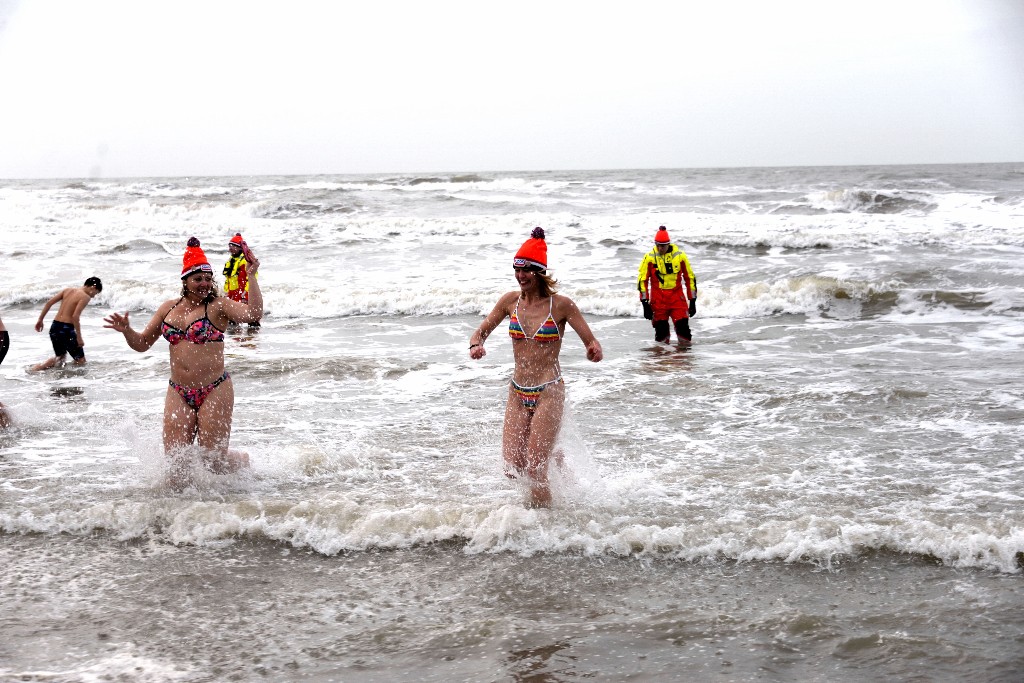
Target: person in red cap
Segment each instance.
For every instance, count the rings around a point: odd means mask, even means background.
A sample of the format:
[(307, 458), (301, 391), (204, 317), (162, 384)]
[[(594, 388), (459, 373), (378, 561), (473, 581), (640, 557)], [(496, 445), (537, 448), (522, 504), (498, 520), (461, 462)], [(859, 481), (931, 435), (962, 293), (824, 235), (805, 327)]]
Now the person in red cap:
[(250, 248), (242, 243), (251, 285), (249, 301), (244, 304), (219, 295), (212, 269), (197, 238), (188, 239), (181, 274), (182, 291), (180, 298), (168, 300), (161, 305), (142, 331), (130, 328), (128, 313), (113, 313), (105, 319), (105, 326), (123, 334), (129, 347), (140, 352), (147, 351), (162, 336), (168, 341), (170, 354), (170, 376), (164, 404), (163, 441), (165, 452), (171, 459), (170, 485), (179, 491), (190, 483), (190, 462), (186, 451), (195, 442), (200, 447), (202, 463), (211, 471), (220, 474), (234, 472), (248, 465), (248, 454), (229, 449), (234, 402), (233, 384), (224, 362), (224, 331), (231, 322), (240, 323), (260, 320), (263, 311), (262, 296), (255, 276), (260, 263)]
[(686, 255), (679, 247), (672, 243), (665, 226), (660, 226), (655, 236), (655, 248), (645, 255), (639, 266), (638, 289), (645, 318), (651, 320), (655, 331), (655, 339), (659, 342), (668, 342), (670, 338), (669, 319), (673, 321), (679, 343), (688, 344), (693, 340), (688, 319), (696, 314), (697, 280)]
[(537, 227), (515, 255), (513, 267), (519, 288), (502, 296), (469, 340), (469, 356), (477, 361), (485, 356), (484, 341), (505, 318), (510, 318), (508, 332), (512, 342), (515, 370), (511, 379), (503, 430), (503, 456), (508, 477), (526, 477), (531, 487), (531, 506), (546, 507), (552, 502), (547, 469), (562, 421), (565, 392), (558, 359), (567, 322), (583, 341), (588, 359), (596, 363), (604, 358), (602, 349), (577, 306), (570, 298), (555, 293), (557, 282), (547, 274), (547, 247), (543, 230)]
[[(243, 303), (247, 303), (248, 299), (250, 275), (247, 268), (242, 248), (244, 241), (240, 233), (236, 233), (229, 241), (228, 245), (230, 256), (223, 269), (225, 295), (230, 299)], [(259, 327), (259, 320), (249, 323), (249, 327)]]

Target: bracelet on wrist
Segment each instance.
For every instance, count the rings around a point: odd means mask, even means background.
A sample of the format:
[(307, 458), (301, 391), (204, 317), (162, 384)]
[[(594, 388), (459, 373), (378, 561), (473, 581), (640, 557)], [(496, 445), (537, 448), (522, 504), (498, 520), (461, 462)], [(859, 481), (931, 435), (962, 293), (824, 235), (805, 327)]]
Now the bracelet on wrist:
[(481, 343), (474, 343), (476, 344), (471, 344), (469, 347), (470, 350), (476, 347), (481, 347), (484, 345)]

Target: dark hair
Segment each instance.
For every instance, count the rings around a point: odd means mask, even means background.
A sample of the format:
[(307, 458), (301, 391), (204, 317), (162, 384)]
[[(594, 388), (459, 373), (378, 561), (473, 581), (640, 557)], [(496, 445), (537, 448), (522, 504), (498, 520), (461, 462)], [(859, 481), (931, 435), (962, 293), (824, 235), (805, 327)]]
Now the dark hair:
[(102, 292), (103, 287), (100, 278), (93, 276), (86, 279), (83, 286), (90, 287), (95, 287), (98, 292)]

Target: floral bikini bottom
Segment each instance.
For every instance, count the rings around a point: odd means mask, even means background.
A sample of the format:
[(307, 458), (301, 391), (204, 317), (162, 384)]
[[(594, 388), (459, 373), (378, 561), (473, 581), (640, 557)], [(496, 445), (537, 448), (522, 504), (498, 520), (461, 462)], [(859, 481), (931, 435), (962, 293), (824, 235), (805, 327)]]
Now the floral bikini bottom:
[(185, 401), (189, 406), (198, 411), (203, 403), (212, 391), (219, 385), (231, 377), (226, 370), (222, 375), (211, 384), (200, 387), (186, 387), (169, 380), (169, 384)]

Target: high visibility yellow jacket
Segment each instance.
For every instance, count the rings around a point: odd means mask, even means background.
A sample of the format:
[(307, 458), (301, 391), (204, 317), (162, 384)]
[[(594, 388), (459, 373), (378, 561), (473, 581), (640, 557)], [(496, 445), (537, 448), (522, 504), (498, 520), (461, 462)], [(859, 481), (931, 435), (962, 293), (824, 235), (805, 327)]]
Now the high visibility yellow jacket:
[(224, 289), (227, 296), (233, 300), (245, 302), (248, 298), (249, 285), (245, 259), (242, 254), (237, 257), (232, 257), (227, 261), (223, 270), (223, 274), (225, 278), (224, 285)]
[[(677, 290), (681, 298), (688, 300), (697, 298), (697, 280), (685, 253), (672, 243), (668, 252), (663, 255), (658, 253), (657, 247), (645, 255), (639, 266), (638, 287), (641, 299), (653, 299), (667, 294), (672, 290)], [(660, 290), (654, 293), (654, 289)]]

